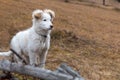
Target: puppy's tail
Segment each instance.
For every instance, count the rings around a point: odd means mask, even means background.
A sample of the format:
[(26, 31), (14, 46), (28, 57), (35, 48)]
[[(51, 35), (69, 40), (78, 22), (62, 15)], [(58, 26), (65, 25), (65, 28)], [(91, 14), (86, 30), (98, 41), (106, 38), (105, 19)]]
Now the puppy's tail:
[(9, 52), (0, 52), (0, 56), (10, 56), (12, 53), (12, 51), (7, 51)]

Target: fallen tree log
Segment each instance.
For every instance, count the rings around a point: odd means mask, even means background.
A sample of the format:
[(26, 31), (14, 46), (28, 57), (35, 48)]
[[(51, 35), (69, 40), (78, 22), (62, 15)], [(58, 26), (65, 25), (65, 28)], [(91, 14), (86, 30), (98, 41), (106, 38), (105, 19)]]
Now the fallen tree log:
[(25, 65), (9, 62), (11, 61), (6, 60), (2, 60), (1, 62), (0, 60), (0, 70), (2, 70), (16, 73), (20, 74), (27, 75), (41, 79), (46, 80), (84, 80), (78, 73), (71, 68), (65, 64), (61, 64), (61, 66), (55, 71), (48, 70), (46, 69), (42, 69), (38, 67), (34, 67), (29, 65)]

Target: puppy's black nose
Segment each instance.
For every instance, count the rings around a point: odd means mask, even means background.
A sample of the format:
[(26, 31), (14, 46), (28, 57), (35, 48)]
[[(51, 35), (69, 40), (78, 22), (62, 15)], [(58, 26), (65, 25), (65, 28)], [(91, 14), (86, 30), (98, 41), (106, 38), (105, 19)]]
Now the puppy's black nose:
[(52, 30), (53, 26), (53, 25), (51, 25), (50, 27)]

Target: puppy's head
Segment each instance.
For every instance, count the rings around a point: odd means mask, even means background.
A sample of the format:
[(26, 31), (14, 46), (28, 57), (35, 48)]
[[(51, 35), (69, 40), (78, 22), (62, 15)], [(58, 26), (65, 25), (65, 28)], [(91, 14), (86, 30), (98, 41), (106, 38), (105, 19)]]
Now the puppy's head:
[(37, 26), (37, 29), (50, 30), (52, 30), (53, 26), (53, 24), (52, 24), (54, 17), (55, 19), (55, 15), (54, 11), (48, 9), (42, 10), (36, 9), (38, 10), (33, 11), (32, 17), (33, 19), (33, 23), (36, 28)]

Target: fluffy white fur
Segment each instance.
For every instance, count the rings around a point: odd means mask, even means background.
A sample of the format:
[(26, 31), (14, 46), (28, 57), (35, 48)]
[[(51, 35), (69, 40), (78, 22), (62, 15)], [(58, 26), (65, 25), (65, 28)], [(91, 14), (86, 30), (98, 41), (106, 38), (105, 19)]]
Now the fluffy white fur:
[[(46, 56), (48, 52), (48, 50), (50, 46), (50, 34), (53, 27), (53, 26), (52, 22), (55, 16), (55, 14), (52, 10), (46, 9), (47, 10), (42, 10), (36, 9), (38, 10), (33, 11), (32, 15), (33, 21), (32, 19), (33, 23), (32, 27), (26, 30), (18, 32), (12, 39), (10, 44), (10, 48), (16, 51), (17, 53), (18, 54), (22, 56), (28, 63), (28, 64), (36, 66), (35, 65), (41, 66), (39, 67), (44, 68), (46, 59)], [(10, 56), (12, 53), (12, 51), (7, 51), (9, 52), (0, 52), (0, 55), (5, 56)], [(23, 63), (22, 62), (15, 54), (14, 56), (14, 60), (19, 63)]]

